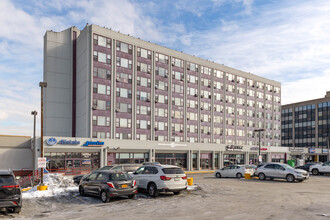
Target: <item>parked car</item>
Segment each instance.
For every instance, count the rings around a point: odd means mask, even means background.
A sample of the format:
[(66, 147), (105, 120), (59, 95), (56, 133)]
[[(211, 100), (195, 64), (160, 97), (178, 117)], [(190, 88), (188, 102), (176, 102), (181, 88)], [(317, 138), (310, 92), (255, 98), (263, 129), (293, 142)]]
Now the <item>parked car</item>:
[(245, 173), (245, 166), (241, 165), (230, 165), (223, 168), (219, 169), (215, 171), (215, 175), (217, 178), (226, 177), (235, 177), (239, 179), (243, 177)]
[(15, 175), (14, 175), (12, 171), (8, 170), (0, 170), (0, 209), (4, 208), (11, 212), (15, 213), (19, 213), (21, 211), (22, 203), (21, 189), (19, 185), (16, 181)]
[(330, 162), (323, 162), (325, 163), (320, 163), (310, 166), (309, 171), (311, 171), (313, 175), (320, 175), (318, 174), (322, 175), (328, 173), (330, 173)]
[(129, 198), (133, 198), (137, 192), (137, 188), (136, 181), (129, 175), (125, 172), (120, 172), (111, 170), (109, 171), (101, 170), (92, 173), (87, 176), (83, 177), (79, 185), (79, 192), (81, 196), (88, 195), (96, 196), (101, 198), (102, 202), (106, 203), (110, 201), (111, 198), (121, 196), (128, 196)]
[[(113, 164), (115, 165), (111, 165), (105, 166), (101, 168), (94, 170), (92, 173), (96, 171), (108, 170), (123, 171), (128, 172), (126, 173), (131, 174), (141, 166), (140, 164)], [(78, 185), (79, 185), (80, 181), (81, 180), (83, 176), (87, 175), (89, 174), (81, 174), (79, 175), (75, 175), (73, 178), (74, 183)]]
[(309, 175), (307, 171), (299, 169), (295, 169), (292, 167), (286, 164), (278, 163), (265, 163), (265, 164), (261, 166), (256, 168), (255, 172), (255, 176), (258, 176), (260, 180), (265, 180), (266, 178), (275, 179), (273, 178), (285, 179), (289, 182), (295, 182), (293, 181), (297, 180), (300, 182), (305, 180), (309, 178)]
[(306, 171), (309, 171), (310, 167), (311, 166), (316, 164), (318, 162), (309, 162), (307, 163), (302, 166), (296, 166), (295, 169), (302, 169)]
[(257, 165), (253, 165), (251, 164), (249, 165), (245, 165), (245, 173), (251, 174), (250, 175), (250, 176), (254, 176), (255, 169), (257, 168)]
[(139, 189), (144, 190), (148, 192), (150, 196), (155, 197), (159, 196), (159, 192), (172, 192), (176, 195), (187, 188), (187, 177), (184, 172), (180, 167), (172, 165), (165, 165), (157, 164), (155, 165), (145, 165), (136, 170), (133, 174), (133, 177), (136, 181)]

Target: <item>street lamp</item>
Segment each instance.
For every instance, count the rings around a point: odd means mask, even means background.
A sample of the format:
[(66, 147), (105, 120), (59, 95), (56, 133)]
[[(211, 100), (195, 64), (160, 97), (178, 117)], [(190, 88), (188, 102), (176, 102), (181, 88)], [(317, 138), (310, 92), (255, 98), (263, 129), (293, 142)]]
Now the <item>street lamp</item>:
[[(43, 88), (47, 87), (47, 82), (40, 82), (39, 85), (41, 88), (41, 158), (45, 157), (44, 156), (43, 141)], [(41, 184), (39, 185), (43, 186), (43, 177), (44, 171), (42, 167), (41, 176)]]
[(252, 132), (256, 133), (254, 132), (258, 132), (259, 134), (259, 153), (258, 157), (259, 156), (258, 158), (259, 164), (261, 160), (262, 162), (262, 158), (260, 161), (261, 153), (261, 137), (260, 132), (262, 132), (266, 130), (264, 129), (256, 129)]
[(35, 182), (35, 178), (36, 162), (36, 121), (37, 111), (32, 111), (31, 114), (32, 115), (34, 116), (34, 121), (33, 138), (33, 174), (32, 181), (33, 179), (32, 187), (33, 187)]

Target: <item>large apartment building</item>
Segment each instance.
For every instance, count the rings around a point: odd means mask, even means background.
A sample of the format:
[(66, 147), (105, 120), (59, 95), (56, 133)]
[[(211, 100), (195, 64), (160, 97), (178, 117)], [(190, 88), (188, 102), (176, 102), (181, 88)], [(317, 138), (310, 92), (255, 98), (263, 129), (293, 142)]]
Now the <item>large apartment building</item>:
[[(308, 148), (308, 152), (316, 158), (315, 151), (317, 149), (319, 153), (319, 161), (326, 161), (328, 153), (328, 144), (327, 142), (330, 135), (330, 92), (327, 92), (324, 98), (317, 99), (285, 105), (282, 106), (281, 114), (282, 122), (281, 130), (282, 130), (281, 140), (282, 146), (292, 147), (294, 150), (300, 148)], [(316, 160), (315, 158), (311, 158), (312, 161)]]
[[(95, 25), (86, 25), (83, 31), (73, 27), (60, 32), (47, 31), (44, 38), (44, 81), (48, 83), (45, 92), (44, 135), (48, 136), (82, 138), (109, 140), (111, 144), (123, 146), (122, 143), (130, 143), (133, 147), (143, 143), (145, 147), (170, 142), (187, 146), (195, 145), (197, 150), (215, 151), (228, 145), (243, 146), (250, 148), (259, 143), (253, 130), (263, 128), (261, 145), (270, 148), (280, 146), (280, 126), (281, 86), (279, 82), (271, 80), (219, 64), (177, 51)], [(202, 156), (198, 153), (198, 157), (213, 158), (220, 158), (220, 155)], [(242, 161), (249, 161), (247, 154)], [(158, 158), (154, 151), (152, 159)]]

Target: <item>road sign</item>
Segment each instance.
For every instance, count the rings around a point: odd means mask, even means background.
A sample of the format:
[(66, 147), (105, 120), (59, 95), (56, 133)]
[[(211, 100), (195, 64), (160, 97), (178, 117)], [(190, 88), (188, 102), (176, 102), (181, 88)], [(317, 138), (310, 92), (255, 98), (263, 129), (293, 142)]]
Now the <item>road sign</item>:
[(260, 154), (259, 159), (260, 164), (262, 161), (262, 156)]
[(46, 168), (46, 166), (47, 162), (45, 157), (38, 157), (38, 168)]

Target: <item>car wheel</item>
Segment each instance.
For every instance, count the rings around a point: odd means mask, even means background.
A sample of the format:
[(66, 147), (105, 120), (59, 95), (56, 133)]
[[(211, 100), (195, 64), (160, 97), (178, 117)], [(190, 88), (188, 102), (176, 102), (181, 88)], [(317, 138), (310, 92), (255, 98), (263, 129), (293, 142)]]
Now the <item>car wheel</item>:
[(264, 173), (260, 173), (258, 176), (260, 180), (265, 180), (266, 178), (266, 177)]
[(21, 211), (21, 207), (17, 207), (7, 210), (11, 212), (14, 213), (20, 213)]
[(110, 201), (110, 197), (105, 191), (101, 191), (101, 197), (100, 195), (102, 202), (107, 203)]
[(81, 185), (79, 188), (79, 192), (80, 196), (84, 196), (85, 195), (84, 190), (84, 189)]
[(132, 199), (136, 199), (136, 194), (131, 194), (133, 195), (129, 195), (128, 198)]
[(159, 194), (156, 184), (152, 183), (151, 183), (148, 185), (148, 189), (147, 190), (150, 196), (155, 197), (157, 197)]
[(319, 173), (318, 169), (313, 169), (312, 172), (313, 175), (318, 175)]
[(178, 195), (182, 192), (181, 191), (177, 191), (172, 193), (174, 193), (174, 195)]
[(238, 179), (242, 178), (242, 174), (241, 173), (237, 173), (236, 176)]
[(291, 174), (289, 174), (288, 176), (287, 174), (286, 180), (289, 182), (294, 182), (295, 181), (295, 177)]
[(221, 178), (221, 174), (220, 173), (216, 173), (216, 178)]

